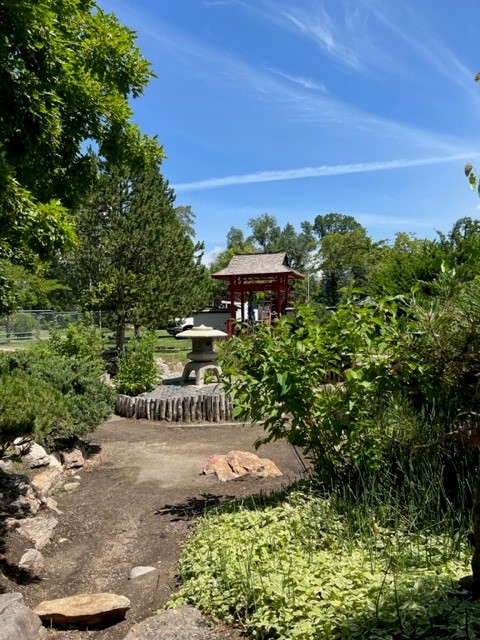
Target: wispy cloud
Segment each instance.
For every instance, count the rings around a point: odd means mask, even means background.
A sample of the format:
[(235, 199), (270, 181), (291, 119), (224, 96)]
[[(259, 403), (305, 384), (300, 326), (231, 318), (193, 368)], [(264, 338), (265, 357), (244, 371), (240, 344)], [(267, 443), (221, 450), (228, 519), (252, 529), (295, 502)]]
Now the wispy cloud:
[(313, 79), (300, 76), (293, 75), (286, 73), (274, 68), (268, 67), (267, 66), (266, 71), (271, 72), (276, 75), (289, 81), (306, 89), (311, 90), (317, 90), (323, 93), (327, 93), (327, 89), (323, 83)]
[(172, 185), (176, 191), (185, 191), (209, 189), (228, 186), (266, 182), (291, 180), (304, 178), (334, 176), (349, 174), (373, 172), (439, 164), (475, 158), (480, 156), (480, 153), (472, 151), (454, 155), (419, 158), (415, 159), (399, 159), (383, 161), (350, 164), (328, 165), (271, 171), (262, 171), (253, 173), (227, 176)]
[(305, 35), (317, 43), (328, 55), (357, 70), (363, 66), (354, 50), (341, 42), (340, 33), (340, 29), (331, 18), (324, 8), (320, 6), (313, 14), (309, 12), (291, 11), (285, 11), (281, 12), (281, 16), (292, 26)]

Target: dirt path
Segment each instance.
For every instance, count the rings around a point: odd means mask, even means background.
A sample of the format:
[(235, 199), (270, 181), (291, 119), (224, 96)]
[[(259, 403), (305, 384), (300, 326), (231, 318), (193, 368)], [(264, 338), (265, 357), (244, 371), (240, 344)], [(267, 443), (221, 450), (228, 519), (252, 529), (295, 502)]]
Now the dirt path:
[[(72, 494), (62, 493), (55, 497), (62, 512), (52, 543), (42, 550), (46, 563), (45, 577), (40, 582), (21, 586), (10, 583), (7, 590), (22, 590), (29, 606), (35, 607), (40, 601), (85, 592), (111, 591), (131, 598), (132, 607), (124, 622), (100, 631), (49, 631), (48, 640), (122, 640), (134, 622), (144, 619), (165, 603), (176, 586), (175, 575), (177, 560), (192, 520), (207, 504), (228, 496), (246, 496), (276, 489), (301, 475), (302, 467), (293, 450), (283, 442), (261, 447), (259, 455), (273, 459), (284, 473), (284, 478), (261, 480), (239, 480), (224, 484), (216, 479), (198, 473), (211, 453), (225, 453), (232, 449), (254, 451), (253, 443), (262, 430), (246, 426), (209, 424), (201, 426), (175, 426), (147, 421), (126, 420), (115, 417), (97, 429), (89, 441), (100, 451), (80, 473), (80, 487)], [(130, 569), (138, 565), (157, 566), (160, 578), (128, 580)], [(9, 552), (14, 556), (17, 552), (13, 541)], [(225, 638), (234, 637), (226, 629)]]

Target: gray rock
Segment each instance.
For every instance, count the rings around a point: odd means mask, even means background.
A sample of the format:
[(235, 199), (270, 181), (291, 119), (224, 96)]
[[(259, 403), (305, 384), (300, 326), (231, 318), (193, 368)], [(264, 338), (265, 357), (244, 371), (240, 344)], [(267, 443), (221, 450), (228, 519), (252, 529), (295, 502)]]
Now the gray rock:
[(37, 513), (41, 505), (41, 501), (35, 494), (29, 482), (28, 477), (20, 474), (6, 473), (0, 472), (0, 508), (7, 514), (16, 517), (23, 517)]
[(49, 468), (62, 468), (62, 463), (58, 454), (54, 453), (51, 453), (49, 457)]
[(17, 437), (13, 442), (14, 448), (16, 455), (22, 456), (27, 454), (33, 442), (32, 438), (27, 436), (28, 437)]
[(61, 459), (63, 463), (65, 469), (69, 469), (81, 467), (85, 464), (85, 460), (81, 451), (77, 448), (72, 448), (72, 449), (65, 451), (60, 452)]
[(22, 461), (26, 464), (32, 468), (40, 467), (49, 465), (50, 461), (50, 456), (45, 450), (42, 446), (34, 442), (32, 442), (29, 448), (26, 453), (26, 455), (22, 455)]
[(6, 471), (12, 468), (13, 467), (13, 463), (11, 459), (5, 456), (1, 458), (0, 459), (0, 468), (2, 471)]
[(129, 575), (129, 579), (134, 579), (138, 578), (147, 574), (151, 574), (152, 572), (156, 572), (158, 575), (158, 569), (154, 567), (148, 566), (137, 566), (133, 568), (132, 568)]
[(78, 482), (69, 482), (71, 483), (66, 483), (63, 488), (67, 493), (71, 493), (77, 490), (80, 485), (80, 483)]
[(32, 575), (38, 577), (40, 576), (44, 568), (45, 562), (43, 555), (36, 549), (28, 549), (22, 557), (19, 563), (19, 567), (27, 571)]
[(40, 618), (25, 605), (23, 595), (19, 593), (9, 593), (0, 596), (0, 640), (41, 640), (46, 637), (47, 631), (42, 625)]
[(58, 627), (87, 626), (97, 625), (102, 623), (118, 621), (124, 618), (126, 612), (130, 607), (130, 601), (125, 597), (110, 593), (96, 593), (92, 594), (83, 594), (42, 602), (34, 610), (44, 623)]
[(37, 494), (39, 496), (43, 498), (49, 495), (61, 487), (64, 481), (61, 467), (52, 467), (54, 468), (49, 468), (35, 475), (31, 482), (32, 487)]
[(139, 623), (134, 625), (123, 640), (218, 640), (218, 636), (211, 628), (207, 620), (199, 610), (190, 606), (183, 606), (177, 609), (172, 609), (163, 611)]
[(41, 549), (48, 544), (51, 540), (54, 530), (58, 523), (56, 519), (52, 517), (44, 517), (38, 516), (33, 518), (29, 518), (19, 521), (19, 525), (17, 530), (20, 534), (34, 542), (34, 545), (37, 550)]

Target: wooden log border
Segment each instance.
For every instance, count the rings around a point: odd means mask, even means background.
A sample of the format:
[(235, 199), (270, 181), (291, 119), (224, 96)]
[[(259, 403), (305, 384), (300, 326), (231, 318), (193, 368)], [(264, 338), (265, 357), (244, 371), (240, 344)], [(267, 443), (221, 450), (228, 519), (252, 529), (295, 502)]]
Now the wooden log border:
[(187, 396), (177, 396), (162, 398), (132, 397), (120, 394), (116, 395), (115, 414), (122, 417), (171, 422), (217, 422), (233, 420), (233, 408), (231, 400), (224, 392), (213, 394), (202, 394)]

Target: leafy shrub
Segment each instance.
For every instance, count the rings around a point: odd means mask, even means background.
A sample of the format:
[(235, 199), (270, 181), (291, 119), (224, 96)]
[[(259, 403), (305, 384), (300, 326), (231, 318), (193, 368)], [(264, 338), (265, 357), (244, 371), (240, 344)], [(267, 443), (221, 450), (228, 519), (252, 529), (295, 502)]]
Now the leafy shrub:
[(100, 361), (102, 352), (105, 346), (101, 331), (98, 327), (80, 322), (69, 324), (64, 332), (53, 331), (50, 341), (50, 346), (55, 352), (68, 357), (77, 357), (85, 360)]
[(425, 640), (480, 637), (480, 610), (477, 603), (467, 600), (453, 581), (468, 572), (468, 559), (464, 546), (453, 546), (447, 536), (384, 528), (371, 516), (368, 522), (368, 534), (353, 533), (345, 519), (341, 518), (328, 500), (293, 495), (283, 505), (253, 510), (242, 508), (237, 512), (204, 517), (184, 549), (179, 566), (182, 585), (169, 606), (190, 603), (227, 622), (242, 621), (251, 637), (259, 639), (306, 640), (374, 639)]
[(159, 381), (159, 374), (155, 359), (156, 335), (152, 332), (146, 332), (139, 338), (135, 338), (129, 341), (120, 355), (118, 361), (118, 372), (115, 378), (115, 385), (118, 392), (129, 395), (136, 395), (153, 389)]
[(398, 358), (400, 325), (404, 324), (397, 311), (397, 300), (387, 297), (374, 305), (358, 306), (349, 301), (321, 323), (309, 307), (298, 308), (296, 317), (284, 317), (271, 326), (262, 324), (253, 335), (241, 334), (230, 341), (222, 355), (226, 391), (233, 397), (235, 417), (264, 423), (267, 433), (266, 442), (285, 437), (292, 445), (301, 446), (327, 478), (352, 464), (362, 467), (373, 467), (382, 463), (382, 444), (379, 438), (376, 415), (400, 384), (395, 368)]
[(17, 437), (28, 435), (33, 435), (37, 441), (45, 442), (51, 440), (51, 433), (59, 437), (69, 431), (68, 425), (72, 420), (70, 403), (64, 395), (44, 381), (29, 375), (17, 368), (11, 373), (0, 375), (0, 443), (4, 445), (11, 442)]
[(53, 448), (67, 440), (92, 431), (100, 422), (108, 417), (112, 410), (114, 391), (101, 380), (103, 369), (100, 361), (62, 355), (54, 350), (47, 341), (41, 341), (26, 350), (0, 356), (0, 372), (6, 375), (19, 371), (29, 378), (34, 386), (35, 381), (40, 381), (63, 396), (68, 406), (68, 411), (62, 424), (55, 426), (53, 422), (51, 431), (43, 430), (40, 439), (45, 444)]
[(16, 312), (10, 316), (9, 321), (9, 326), (11, 333), (30, 334), (39, 328), (39, 324), (37, 318), (32, 314), (25, 312)]

